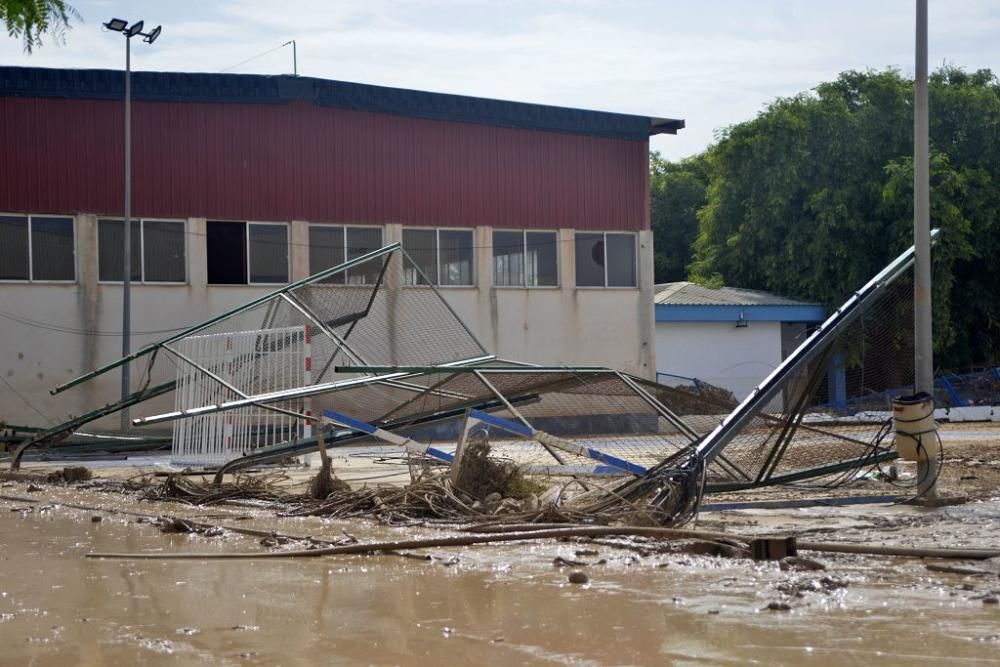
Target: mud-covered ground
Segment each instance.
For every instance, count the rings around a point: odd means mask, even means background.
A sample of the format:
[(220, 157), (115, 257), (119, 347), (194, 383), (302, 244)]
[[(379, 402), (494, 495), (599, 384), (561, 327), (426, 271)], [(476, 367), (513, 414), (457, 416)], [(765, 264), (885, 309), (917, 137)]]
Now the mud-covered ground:
[[(19, 481), (0, 481), (0, 665), (208, 664), (481, 665), (550, 664), (611, 665), (713, 664), (995, 664), (1000, 657), (1000, 561), (973, 562), (802, 552), (812, 562), (782, 563), (699, 555), (645, 539), (597, 538), (424, 549), (417, 553), (264, 560), (137, 561), (84, 558), (91, 552), (204, 552), (208, 554), (293, 548), (224, 530), (201, 534), (166, 534), (148, 520), (125, 512), (186, 517), (206, 522), (337, 540), (347, 533), (361, 542), (458, 534), (438, 527), (387, 528), (371, 522), (277, 517), (274, 510), (240, 503), (201, 507), (141, 500), (120, 493)], [(805, 540), (866, 544), (1000, 549), (1000, 431), (995, 425), (945, 428), (945, 458), (938, 492), (943, 496), (965, 496), (969, 502), (939, 508), (892, 503), (704, 512), (692, 528), (740, 534), (796, 535)], [(898, 495), (906, 492), (876, 480), (859, 480), (846, 490), (784, 489), (709, 497), (707, 503), (846, 495)], [(569, 572), (584, 572), (587, 583), (570, 584)], [(913, 470), (899, 464), (904, 483)]]

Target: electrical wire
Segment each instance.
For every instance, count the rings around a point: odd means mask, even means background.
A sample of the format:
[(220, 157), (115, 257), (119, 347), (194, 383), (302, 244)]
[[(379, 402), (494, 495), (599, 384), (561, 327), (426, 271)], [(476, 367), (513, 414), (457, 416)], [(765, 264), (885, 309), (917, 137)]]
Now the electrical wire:
[[(106, 331), (81, 329), (35, 320), (0, 310), (0, 317), (32, 327), (62, 333), (91, 336), (111, 336), (118, 337), (122, 336), (122, 331)], [(194, 323), (175, 328), (155, 330), (131, 331), (132, 335), (145, 335), (171, 333), (186, 330), (198, 323)]]
[[(858, 461), (872, 460), (870, 464), (862, 463), (858, 466), (836, 474), (830, 481), (824, 484), (806, 484), (799, 482), (793, 482), (776, 485), (790, 488), (827, 491), (842, 488), (871, 471), (877, 471), (880, 480), (895, 488), (905, 491), (923, 488), (930, 472), (910, 483), (897, 482), (890, 473), (883, 469), (882, 462), (878, 458), (879, 454), (893, 449), (891, 444), (882, 444), (893, 431), (893, 419), (887, 419), (882, 425), (865, 454)], [(933, 488), (939, 478), (943, 465), (943, 441), (936, 429), (933, 433), (936, 439), (939, 453), (937, 465), (933, 471), (934, 478), (925, 488)], [(925, 495), (926, 491), (904, 500), (898, 500), (891, 504), (903, 504)], [(919, 439), (928, 433), (910, 434), (918, 436), (918, 450), (928, 451)]]
[(219, 72), (228, 72), (252, 61), (279, 50), (291, 43), (292, 42), (287, 42), (278, 46), (258, 54), (240, 62), (223, 69)]
[[(82, 329), (33, 319), (0, 310), (0, 317), (12, 321), (36, 328), (62, 333), (84, 336), (101, 336), (120, 337), (123, 332), (119, 330)], [(173, 333), (186, 330), (197, 323), (193, 323), (177, 327), (151, 330), (133, 330), (131, 335), (148, 335)], [(286, 247), (305, 247), (314, 248), (314, 244), (293, 242), (289, 240), (283, 242), (263, 240), (253, 242), (262, 245), (272, 245)], [(532, 242), (532, 247), (552, 247), (562, 243), (575, 243), (575, 239), (556, 239), (554, 241)], [(406, 248), (410, 252), (415, 253), (437, 251), (437, 246), (415, 246)], [(469, 245), (462, 249), (474, 250), (495, 247), (491, 246)], [(202, 233), (185, 230), (185, 235), (207, 237), (207, 233)], [(345, 248), (345, 251), (356, 251), (356, 248)], [(524, 231), (522, 230), (504, 230), (508, 231)]]
[[(495, 227), (494, 232), (525, 232), (537, 234), (551, 234), (556, 237), (554, 241), (531, 241), (531, 248), (553, 247), (565, 243), (575, 243), (577, 238), (559, 239), (557, 230), (549, 229), (515, 228)], [(308, 225), (320, 228), (327, 227), (338, 227), (350, 229), (366, 229), (384, 231), (384, 224), (360, 225), (356, 224), (329, 222), (307, 222)], [(191, 237), (208, 237), (208, 232), (196, 232), (189, 229), (185, 219), (144, 217), (133, 220), (133, 224), (138, 225), (141, 221), (185, 223), (184, 235)], [(474, 227), (424, 226), (402, 225), (405, 231), (462, 231), (474, 233)], [(314, 248), (315, 244), (294, 242), (289, 239), (278, 241), (259, 239), (252, 242), (261, 245)], [(288, 221), (223, 221), (207, 220), (207, 222), (218, 222), (222, 224), (242, 224), (272, 226), (284, 225), (288, 226), (292, 223)], [(623, 235), (636, 236), (636, 231), (591, 230), (575, 229), (575, 235), (585, 234), (596, 235)], [(427, 246), (413, 246), (407, 245), (405, 249), (409, 252), (431, 252), (437, 250), (437, 245)], [(460, 249), (484, 249), (498, 247), (493, 243), (489, 245), (462, 245)], [(54, 214), (20, 214), (16, 217), (26, 218), (30, 216), (47, 217)], [(99, 217), (97, 221), (122, 222), (117, 218)], [(520, 248), (523, 244), (503, 245), (499, 247)], [(349, 247), (348, 250), (363, 250), (367, 251), (376, 249)]]
[[(531, 248), (553, 247), (563, 243), (575, 243), (575, 238), (559, 239), (557, 230), (550, 229), (509, 228), (494, 228), (494, 231), (507, 232), (523, 232), (552, 234), (557, 238), (553, 241), (531, 241)], [(384, 225), (360, 225), (337, 223), (307, 222), (306, 224), (320, 228), (325, 227), (345, 227), (349, 229), (367, 229), (383, 231)], [(403, 225), (404, 231), (433, 231), (439, 229), (443, 231), (462, 231), (474, 233), (474, 227), (448, 227)], [(253, 244), (277, 246), (316, 248), (315, 244), (294, 242), (290, 240), (276, 241), (266, 239), (253, 240)], [(636, 235), (635, 231), (575, 230), (575, 234), (612, 235)], [(289, 221), (263, 222), (217, 221), (226, 224), (259, 224), (267, 226), (290, 225)], [(437, 246), (413, 246), (407, 245), (405, 249), (409, 252), (431, 252), (437, 250)], [(486, 245), (462, 245), (460, 249), (484, 249), (498, 247), (494, 244)], [(208, 232), (196, 232), (185, 228), (184, 235), (191, 237), (208, 237)], [(145, 221), (171, 222), (182, 223), (181, 219), (141, 218)], [(352, 247), (347, 250), (361, 250), (370, 251), (378, 248), (360, 248)], [(113, 218), (99, 218), (99, 220), (121, 221)], [(524, 244), (518, 244), (504, 247), (519, 248)], [(217, 222), (212, 219), (206, 222)], [(333, 249), (334, 245), (326, 248)]]
[(23, 402), (30, 408), (44, 419), (51, 425), (55, 424), (54, 420), (45, 414), (15, 388), (7, 379), (0, 375), (0, 380)]

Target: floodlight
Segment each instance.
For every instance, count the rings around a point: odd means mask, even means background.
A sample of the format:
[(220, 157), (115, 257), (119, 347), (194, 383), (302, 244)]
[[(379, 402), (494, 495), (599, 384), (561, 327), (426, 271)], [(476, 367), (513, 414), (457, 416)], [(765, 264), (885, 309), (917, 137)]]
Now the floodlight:
[(144, 37), (144, 41), (151, 44), (157, 39), (161, 31), (161, 26), (158, 26), (149, 33)]
[(125, 33), (128, 38), (132, 38), (141, 32), (143, 27), (143, 21), (140, 20), (129, 27)]
[(110, 31), (120, 32), (124, 31), (127, 25), (127, 21), (122, 19), (114, 18), (103, 25)]

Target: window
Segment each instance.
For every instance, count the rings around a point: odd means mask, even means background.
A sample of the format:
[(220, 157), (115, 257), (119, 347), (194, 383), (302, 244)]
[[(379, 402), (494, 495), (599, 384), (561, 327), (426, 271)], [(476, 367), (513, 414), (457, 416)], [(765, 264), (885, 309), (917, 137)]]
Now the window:
[(75, 280), (75, 240), (73, 219), (69, 217), (0, 215), (0, 280), (71, 281)]
[(637, 287), (636, 251), (636, 236), (630, 233), (577, 233), (575, 237), (576, 283), (577, 287)]
[(470, 286), (474, 285), (473, 262), (473, 230), (441, 229), (403, 229), (402, 245), (411, 260), (407, 265), (405, 271), (405, 284), (410, 285), (420, 285), (431, 284), (447, 286)]
[[(131, 271), (130, 281), (151, 282), (186, 283), (186, 256), (185, 223), (181, 221), (153, 220), (130, 221)], [(124, 225), (122, 220), (102, 219), (98, 223), (99, 275), (100, 281), (122, 282), (123, 266)]]
[(283, 284), (289, 282), (288, 227), (286, 223), (256, 223), (217, 221), (208, 221), (206, 226), (207, 270), (209, 284)]
[[(378, 227), (358, 227), (335, 225), (311, 224), (309, 228), (309, 270), (311, 275), (366, 254), (382, 247), (382, 229)], [(379, 258), (348, 269), (346, 273), (339, 273), (329, 277), (325, 281), (340, 284), (367, 285), (373, 284), (377, 281), (382, 268), (383, 260)]]
[(263, 283), (276, 284), (289, 282), (288, 235), (287, 225), (281, 224), (270, 224), (248, 223), (247, 227), (248, 239), (248, 270), (250, 283)]
[(558, 272), (557, 267), (558, 241), (556, 232), (546, 232), (503, 230), (493, 231), (493, 250), (494, 282), (495, 286), (519, 286), (534, 287), (558, 285)]

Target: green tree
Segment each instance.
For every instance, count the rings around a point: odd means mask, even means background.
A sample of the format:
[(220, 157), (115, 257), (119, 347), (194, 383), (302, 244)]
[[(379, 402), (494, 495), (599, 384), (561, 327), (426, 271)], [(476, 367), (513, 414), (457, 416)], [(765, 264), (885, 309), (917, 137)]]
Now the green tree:
[[(753, 120), (731, 126), (706, 154), (708, 179), (706, 202), (698, 213), (699, 229), (691, 271), (693, 279), (770, 290), (835, 306), (912, 241), (912, 82), (895, 70), (846, 73), (808, 93), (777, 100)], [(997, 256), (1000, 207), (1000, 86), (991, 72), (942, 68), (930, 80), (932, 224), (945, 230), (935, 254), (935, 340), (940, 368), (956, 370), (1000, 360), (1000, 271), (991, 260)]]
[(650, 155), (650, 179), (651, 223), (654, 236), (654, 263), (655, 279), (657, 283), (679, 281), (687, 279), (687, 265), (692, 259), (692, 245), (698, 234), (697, 212), (705, 205), (708, 182), (707, 160), (704, 155), (673, 163), (663, 159), (657, 152)]
[(78, 12), (64, 0), (0, 0), (0, 22), (5, 25), (10, 37), (22, 39), (24, 50), (30, 54), (34, 48), (42, 45), (41, 37), (48, 32), (59, 42), (64, 42), (66, 31), (70, 29), (70, 19), (81, 19)]

